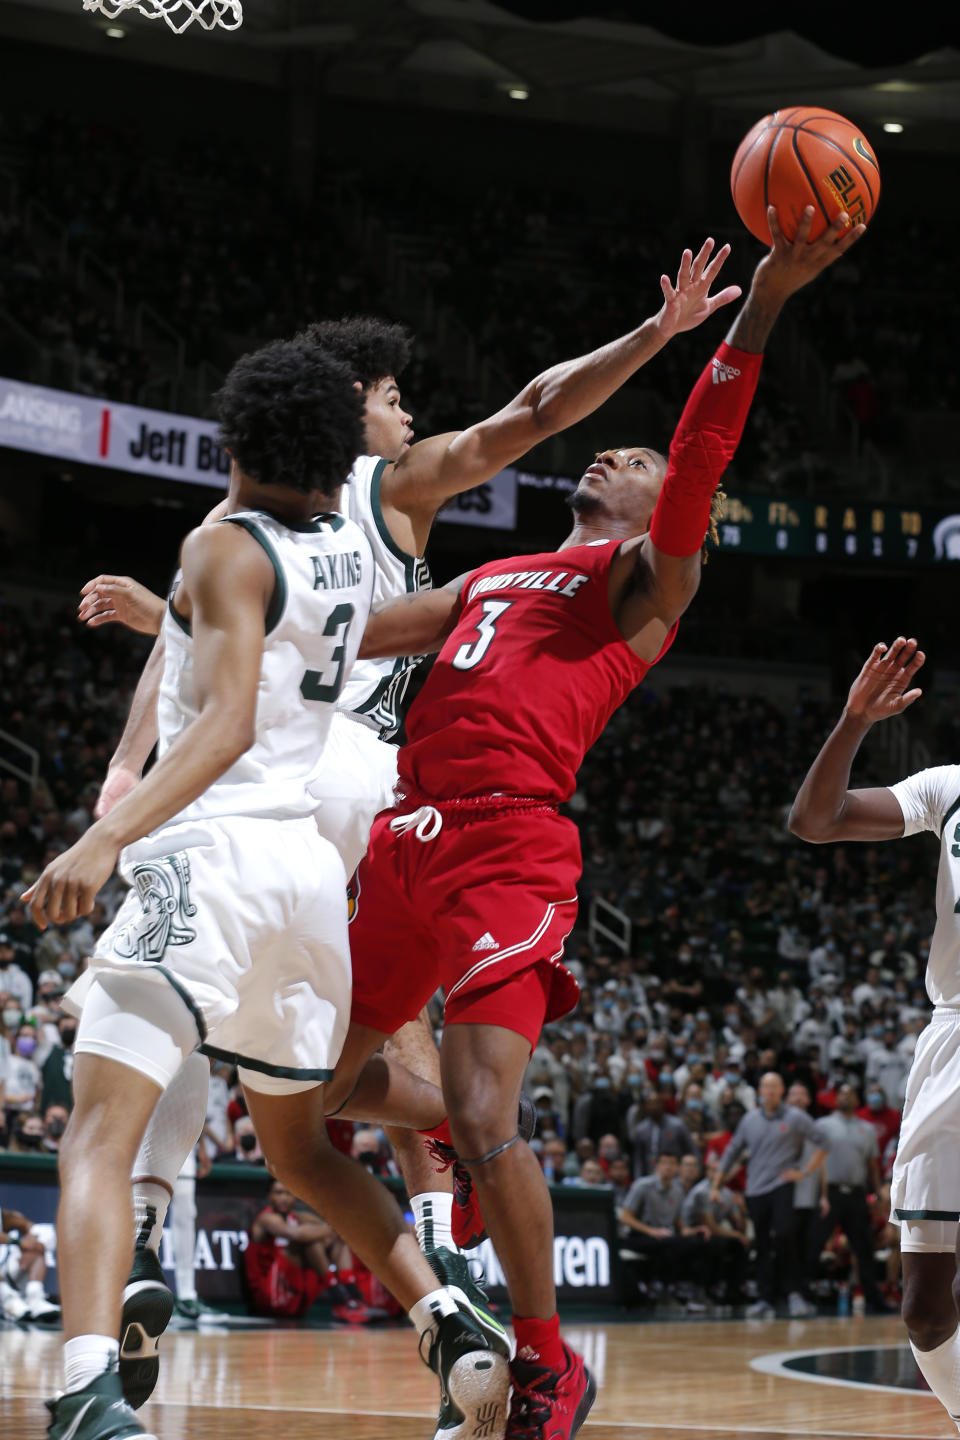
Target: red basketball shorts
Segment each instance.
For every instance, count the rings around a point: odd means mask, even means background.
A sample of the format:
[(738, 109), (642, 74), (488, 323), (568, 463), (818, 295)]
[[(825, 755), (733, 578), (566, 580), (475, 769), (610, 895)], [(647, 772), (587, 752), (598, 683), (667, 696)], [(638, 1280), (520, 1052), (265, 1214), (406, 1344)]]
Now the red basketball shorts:
[(445, 1023), (493, 1023), (518, 1032), (535, 1045), (542, 1025), (565, 1014), (577, 1004), (580, 988), (561, 960), (564, 942), (575, 921), (581, 860), (577, 828), (548, 805), (528, 803), (525, 808), (495, 797), (481, 801), (439, 802), (420, 810), (416, 799), (376, 817), (367, 853), (354, 878), (355, 911), (349, 929), (353, 974), (352, 1020), (390, 1034), (415, 1017), (439, 987), (445, 993)]

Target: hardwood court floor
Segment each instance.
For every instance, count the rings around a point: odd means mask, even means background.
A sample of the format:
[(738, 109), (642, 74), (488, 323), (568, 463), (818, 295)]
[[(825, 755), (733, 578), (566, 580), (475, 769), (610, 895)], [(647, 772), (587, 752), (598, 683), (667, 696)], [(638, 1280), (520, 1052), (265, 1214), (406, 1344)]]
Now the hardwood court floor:
[[(874, 1436), (897, 1440), (956, 1440), (956, 1429), (929, 1394), (811, 1382), (751, 1368), (751, 1360), (776, 1353), (904, 1346), (904, 1332), (896, 1317), (843, 1320), (572, 1325), (564, 1333), (586, 1356), (600, 1383), (600, 1396), (582, 1433), (586, 1440), (649, 1440), (658, 1432), (677, 1432), (675, 1440), (733, 1440), (734, 1435), (774, 1440), (782, 1436)], [(163, 1440), (432, 1440), (437, 1384), (417, 1359), (413, 1331), (405, 1329), (381, 1331), (286, 1331), (170, 1334), (164, 1339), (160, 1386), (141, 1418)], [(60, 1335), (0, 1330), (0, 1435), (6, 1440), (41, 1440), (47, 1415), (41, 1402), (60, 1386)], [(898, 1351), (881, 1349), (858, 1368), (868, 1373), (873, 1365), (897, 1368)]]

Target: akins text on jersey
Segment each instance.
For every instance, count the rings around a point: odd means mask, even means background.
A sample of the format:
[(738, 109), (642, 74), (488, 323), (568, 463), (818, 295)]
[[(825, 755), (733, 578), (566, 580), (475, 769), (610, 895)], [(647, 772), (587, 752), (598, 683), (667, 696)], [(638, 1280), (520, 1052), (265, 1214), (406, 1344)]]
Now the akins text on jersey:
[(322, 555), (312, 555), (314, 573), (314, 589), (332, 590), (355, 587), (360, 584), (362, 575), (361, 554), (355, 550)]

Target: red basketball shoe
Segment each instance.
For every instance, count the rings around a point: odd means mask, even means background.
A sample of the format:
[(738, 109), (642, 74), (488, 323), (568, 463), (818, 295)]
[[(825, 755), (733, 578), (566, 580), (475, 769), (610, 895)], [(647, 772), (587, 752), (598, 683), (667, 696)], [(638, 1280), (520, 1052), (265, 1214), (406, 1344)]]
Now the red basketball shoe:
[(594, 1403), (597, 1392), (596, 1382), (580, 1356), (564, 1344), (565, 1368), (561, 1373), (523, 1360), (523, 1350), (511, 1364), (512, 1382), (512, 1395), (505, 1440), (573, 1440)]

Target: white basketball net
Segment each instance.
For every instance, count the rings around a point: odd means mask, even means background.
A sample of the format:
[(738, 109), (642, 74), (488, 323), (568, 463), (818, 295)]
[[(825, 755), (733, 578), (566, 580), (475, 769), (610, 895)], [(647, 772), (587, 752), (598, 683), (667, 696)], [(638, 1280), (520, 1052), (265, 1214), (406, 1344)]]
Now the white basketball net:
[(242, 25), (242, 0), (83, 0), (83, 9), (100, 13), (110, 20), (118, 19), (130, 10), (135, 10), (149, 19), (163, 19), (175, 33), (182, 34), (195, 20), (207, 31), (220, 27), (231, 31)]

